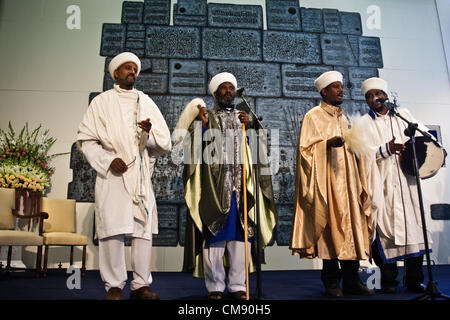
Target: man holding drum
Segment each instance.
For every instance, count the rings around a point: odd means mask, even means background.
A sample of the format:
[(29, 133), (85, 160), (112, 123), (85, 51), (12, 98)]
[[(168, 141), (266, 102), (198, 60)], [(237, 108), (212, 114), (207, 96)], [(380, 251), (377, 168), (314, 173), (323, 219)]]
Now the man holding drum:
[[(365, 158), (368, 170), (369, 193), (372, 199), (372, 222), (376, 231), (371, 248), (372, 252), (372, 257), (381, 270), (381, 291), (385, 293), (395, 293), (399, 282), (395, 279), (398, 275), (397, 261), (404, 260), (405, 264), (405, 271), (404, 284), (410, 292), (424, 292), (423, 257), (425, 250), (418, 195), (416, 181), (414, 176), (405, 174), (400, 168), (400, 157), (405, 148), (405, 142), (410, 138), (403, 132), (408, 126), (406, 122), (391, 113), (385, 102), (388, 98), (388, 84), (384, 79), (374, 77), (364, 81), (361, 87), (370, 111), (357, 121), (353, 126), (358, 132), (371, 151)], [(401, 108), (397, 112), (410, 122), (418, 123), (407, 109)], [(419, 128), (424, 132), (429, 131), (424, 125), (419, 123)], [(421, 135), (418, 130), (416, 135)]]

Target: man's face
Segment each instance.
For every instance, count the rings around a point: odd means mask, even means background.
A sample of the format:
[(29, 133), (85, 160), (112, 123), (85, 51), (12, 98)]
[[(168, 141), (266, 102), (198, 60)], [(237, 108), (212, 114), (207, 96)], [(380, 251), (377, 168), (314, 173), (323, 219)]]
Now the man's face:
[(125, 89), (132, 89), (137, 78), (137, 65), (133, 62), (126, 62), (114, 71), (114, 75), (116, 79), (117, 84), (122, 88)]
[(214, 94), (214, 96), (217, 101), (219, 105), (219, 106), (228, 107), (232, 105), (235, 98), (235, 94), (236, 94), (234, 85), (232, 83), (228, 82), (224, 82), (218, 87)]
[(334, 106), (338, 106), (342, 104), (343, 100), (343, 87), (341, 81), (337, 81), (330, 84), (325, 88), (320, 92), (322, 92), (323, 100), (329, 104), (333, 105)]
[(384, 91), (377, 89), (372, 89), (367, 92), (366, 92), (365, 96), (366, 102), (370, 108), (372, 110), (379, 113), (382, 113), (385, 108), (386, 108), (384, 104), (380, 102), (376, 102), (375, 100), (380, 98), (387, 99), (387, 95)]

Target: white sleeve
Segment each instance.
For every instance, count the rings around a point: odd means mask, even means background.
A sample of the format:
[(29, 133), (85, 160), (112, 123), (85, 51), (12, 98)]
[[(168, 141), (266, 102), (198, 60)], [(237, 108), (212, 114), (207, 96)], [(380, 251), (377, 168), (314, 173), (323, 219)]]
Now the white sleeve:
[(99, 142), (94, 140), (80, 140), (81, 148), (82, 152), (93, 169), (99, 174), (104, 177), (106, 177), (111, 163), (118, 156), (112, 152), (105, 150)]

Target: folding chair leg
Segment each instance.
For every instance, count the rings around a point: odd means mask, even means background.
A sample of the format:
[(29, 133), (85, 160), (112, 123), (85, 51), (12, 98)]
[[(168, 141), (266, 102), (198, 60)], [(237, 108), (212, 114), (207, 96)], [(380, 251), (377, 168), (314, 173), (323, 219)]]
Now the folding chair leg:
[(73, 265), (73, 260), (74, 246), (70, 246), (70, 263), (69, 267)]
[(37, 274), (36, 275), (37, 277), (41, 277), (41, 273), (42, 255), (42, 246), (38, 246), (36, 262), (36, 270)]
[(83, 246), (82, 261), (82, 270), (81, 268), (82, 276), (84, 277), (86, 273), (86, 265), (85, 267), (86, 261), (86, 245)]
[(11, 268), (12, 249), (12, 246), (10, 246), (8, 247), (7, 260), (6, 272), (8, 275)]
[(47, 275), (47, 270), (48, 254), (48, 245), (45, 246), (44, 256), (44, 260), (43, 273), (43, 277), (46, 277)]

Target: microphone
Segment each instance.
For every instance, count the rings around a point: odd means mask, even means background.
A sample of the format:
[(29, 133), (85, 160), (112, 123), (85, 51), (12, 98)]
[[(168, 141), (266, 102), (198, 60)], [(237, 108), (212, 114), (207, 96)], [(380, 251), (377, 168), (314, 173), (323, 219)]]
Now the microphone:
[(246, 89), (243, 87), (241, 88), (239, 88), (236, 92), (236, 96), (240, 98), (242, 98), (243, 95), (243, 91)]

